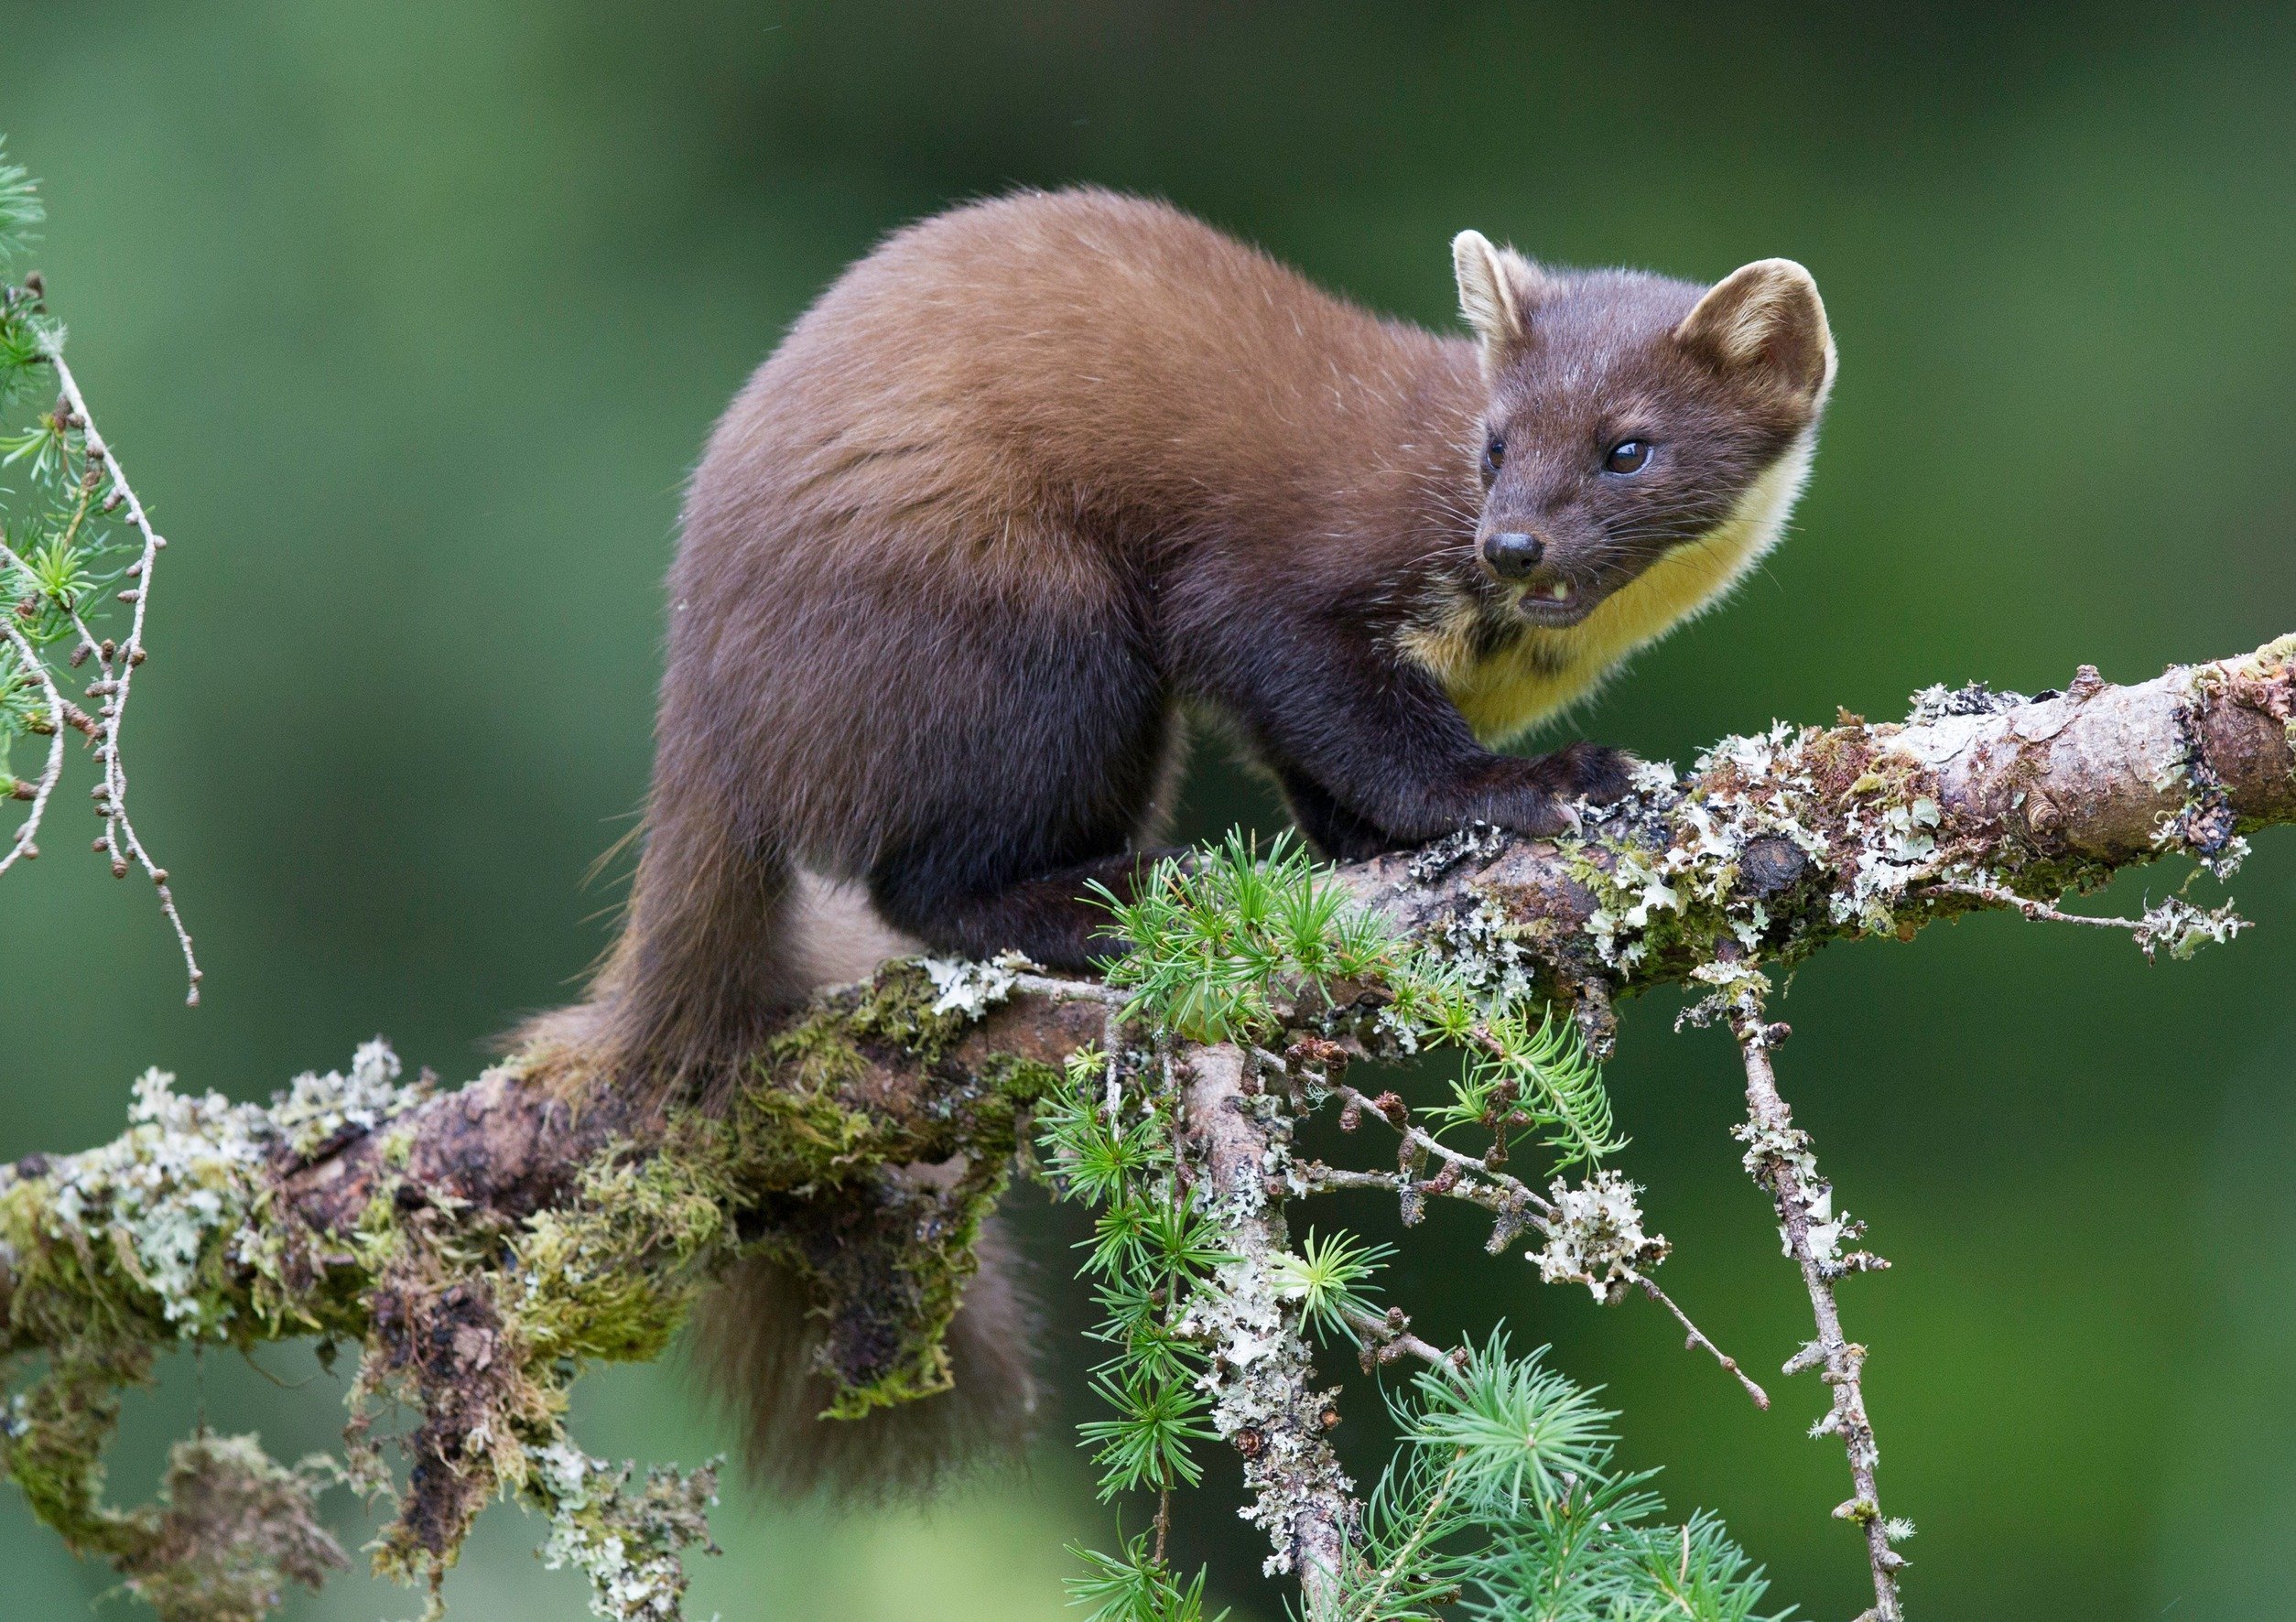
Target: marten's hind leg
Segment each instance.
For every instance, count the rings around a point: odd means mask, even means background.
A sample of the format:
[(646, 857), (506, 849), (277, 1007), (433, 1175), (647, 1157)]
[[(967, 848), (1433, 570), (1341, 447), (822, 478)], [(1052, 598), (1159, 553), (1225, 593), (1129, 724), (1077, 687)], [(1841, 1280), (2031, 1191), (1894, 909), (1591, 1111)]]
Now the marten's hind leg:
[(926, 622), (905, 621), (872, 661), (887, 670), (931, 672), (915, 686), (920, 702), (885, 718), (899, 732), (899, 748), (880, 752), (875, 825), (866, 855), (851, 858), (884, 922), (941, 951), (979, 957), (1014, 948), (1049, 968), (1087, 971), (1121, 953), (1107, 907), (1089, 892), (1096, 882), (1123, 896), (1157, 855), (1141, 849), (1153, 840), (1185, 749), (1185, 735), (1153, 658), (1143, 593), (1115, 573), (1081, 540), (1053, 551), (1064, 568), (1041, 568), (1008, 600), (940, 602)]
[(935, 885), (930, 866), (911, 861), (882, 864), (871, 881), (872, 901), (886, 921), (940, 949), (969, 957), (985, 957), (1015, 949), (1046, 968), (1081, 972), (1100, 968), (1126, 948), (1096, 883), (1121, 898), (1130, 898), (1134, 882), (1171, 850), (1118, 851), (1050, 874), (989, 888), (953, 890)]

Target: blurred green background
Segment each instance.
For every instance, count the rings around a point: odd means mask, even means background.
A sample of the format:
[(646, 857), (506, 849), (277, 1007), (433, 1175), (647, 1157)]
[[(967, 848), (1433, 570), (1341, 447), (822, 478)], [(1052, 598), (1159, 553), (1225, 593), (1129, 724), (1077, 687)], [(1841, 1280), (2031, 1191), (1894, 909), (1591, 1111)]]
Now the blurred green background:
[[(0, 888), (0, 1157), (111, 1136), (142, 1065), (250, 1098), (378, 1033), (453, 1078), (515, 1014), (558, 1002), (605, 937), (616, 888), (583, 881), (643, 792), (665, 568), (680, 481), (719, 406), (823, 283), (899, 222), (1009, 185), (1087, 179), (1167, 195), (1382, 309), (1451, 321), (1446, 240), (1467, 224), (1561, 262), (1628, 262), (1708, 278), (1770, 254), (1805, 261), (1826, 294), (1844, 367), (1799, 532), (1735, 602), (1649, 654), (1578, 725), (1658, 757), (1777, 716), (1891, 715), (1930, 680), (2056, 687), (2084, 660), (2124, 679), (2296, 630), (2296, 25), (2178, 8), (1755, 9), (1067, 5), (549, 5), (484, 1), (57, 7), (0, 2), (0, 131), (46, 182), (53, 219), (39, 259), (101, 420), (172, 537), (131, 748), (140, 821), (201, 941), (208, 1006), (184, 1011), (172, 946), (143, 885), (114, 885), (70, 838)], [(2296, 1527), (2296, 838), (2269, 838), (2233, 888), (2260, 926), (2234, 949), (2151, 968), (2120, 939), (1989, 920), (1823, 956), (1794, 984), (1783, 1077), (1841, 1189), (1896, 1271), (1850, 1286), (1892, 1511), (1914, 1518), (1913, 1614), (1962, 1619), (2285, 1618)], [(1507, 1317), (1625, 1409), (1626, 1457), (1660, 1465), (1673, 1503), (1716, 1507), (1807, 1616), (1844, 1617), (1864, 1603), (1838, 1447), (1803, 1439), (1823, 1393), (1798, 1379), (1760, 1416), (1646, 1305), (1607, 1311), (1481, 1255), (1471, 1223), (1416, 1231), (1392, 1281), (1438, 1335)], [(1059, 1214), (1023, 1195), (1067, 1394), (1031, 1476), (917, 1512), (835, 1519), (729, 1495), (694, 1616), (1015, 1618), (1061, 1615), (1062, 1538), (1106, 1532), (1067, 1440), (1080, 1367)], [(1667, 1282), (1724, 1345), (1772, 1369), (1802, 1338), (1806, 1307), (1731, 1141), (1734, 1055), (1714, 1033), (1673, 1035), (1664, 998), (1632, 1007), (1611, 1079), (1655, 1216), (1679, 1246)], [(256, 1371), (218, 1357), (135, 1407), (114, 1476), (138, 1496), (194, 1401), (290, 1456), (339, 1425), (341, 1384), (279, 1349)], [(697, 1460), (720, 1444), (684, 1372), (664, 1365), (587, 1382), (578, 1432), (596, 1453)], [(536, 1527), (499, 1511), (448, 1586), (460, 1615), (511, 1622), (582, 1615), (579, 1585), (533, 1564)], [(0, 1617), (73, 1617), (110, 1584), (64, 1554), (0, 1496)], [(1251, 1534), (1211, 1495), (1180, 1530), (1223, 1597), (1276, 1616)], [(1195, 779), (1187, 831), (1276, 819), (1261, 792), (1214, 760)], [(411, 1617), (417, 1596), (353, 1580), (290, 1610), (300, 1618)], [(1367, 1468), (1377, 1454), (1376, 1401), (1359, 1390), (1344, 1433)]]

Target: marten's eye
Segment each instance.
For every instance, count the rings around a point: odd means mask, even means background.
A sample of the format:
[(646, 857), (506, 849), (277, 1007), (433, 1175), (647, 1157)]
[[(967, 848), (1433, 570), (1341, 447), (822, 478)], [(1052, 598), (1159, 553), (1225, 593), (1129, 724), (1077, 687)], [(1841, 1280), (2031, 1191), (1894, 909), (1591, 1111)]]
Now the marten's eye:
[(1630, 474), (1641, 470), (1649, 461), (1652, 448), (1645, 442), (1630, 438), (1610, 448), (1604, 460), (1605, 470), (1619, 474)]
[(1506, 448), (1503, 438), (1494, 437), (1488, 441), (1484, 455), (1484, 461), (1487, 470), (1495, 473), (1503, 464)]

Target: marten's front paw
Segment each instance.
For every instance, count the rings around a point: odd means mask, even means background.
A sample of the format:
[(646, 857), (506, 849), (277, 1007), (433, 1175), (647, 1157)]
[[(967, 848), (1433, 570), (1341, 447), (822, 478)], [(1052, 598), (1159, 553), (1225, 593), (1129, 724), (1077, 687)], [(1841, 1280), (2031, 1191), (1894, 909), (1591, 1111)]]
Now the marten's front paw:
[(1614, 802), (1629, 791), (1634, 758), (1627, 752), (1580, 741), (1535, 759), (1508, 761), (1503, 777), (1478, 814), (1482, 819), (1532, 837), (1546, 838), (1579, 831), (1580, 820), (1571, 803), (1582, 800), (1597, 805)]
[(1627, 752), (1579, 741), (1535, 760), (1532, 765), (1547, 773), (1551, 789), (1560, 799), (1582, 799), (1593, 805), (1608, 805), (1624, 796), (1629, 791), (1636, 758)]

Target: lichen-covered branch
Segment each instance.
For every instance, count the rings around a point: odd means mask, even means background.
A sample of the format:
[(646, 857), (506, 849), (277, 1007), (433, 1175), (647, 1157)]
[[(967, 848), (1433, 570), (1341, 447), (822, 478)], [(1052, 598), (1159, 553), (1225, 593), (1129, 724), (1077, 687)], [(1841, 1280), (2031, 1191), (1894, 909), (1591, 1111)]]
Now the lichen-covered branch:
[(1751, 998), (1742, 1000), (1728, 1015), (1747, 1074), (1748, 1121), (1737, 1130), (1747, 1146), (1745, 1166), (1775, 1203), (1783, 1248), (1803, 1275), (1818, 1334), (1784, 1366), (1788, 1375), (1817, 1369), (1832, 1390), (1831, 1400), (1812, 1435), (1837, 1434), (1843, 1441), (1853, 1479), (1853, 1496), (1836, 1508), (1836, 1516), (1857, 1526), (1867, 1544), (1877, 1599), (1859, 1622), (1903, 1622), (1896, 1575), (1907, 1563), (1891, 1543), (1912, 1534), (1910, 1524), (1883, 1519), (1876, 1479), (1879, 1450), (1863, 1394), (1862, 1373), (1868, 1349), (1845, 1336), (1836, 1296), (1836, 1283), (1853, 1273), (1885, 1270), (1888, 1262), (1866, 1250), (1843, 1249), (1862, 1236), (1864, 1227), (1834, 1206), (1832, 1186), (1818, 1173), (1809, 1135), (1793, 1126), (1791, 1112), (1776, 1084), (1771, 1052), (1787, 1033), (1785, 1026), (1766, 1022)]
[[(2291, 735), (2296, 709), (2296, 636), (2243, 656), (2171, 670), (2148, 683), (2115, 687), (2085, 665), (2063, 691), (2028, 697), (1977, 687), (1927, 690), (1906, 722), (1773, 729), (1716, 744), (1685, 776), (1645, 767), (1633, 795), (1588, 819), (1586, 840), (1554, 844), (1463, 836), (1420, 853), (1386, 857), (1345, 872), (1360, 894), (1410, 929), (1579, 1000), (1583, 1025), (1600, 1043), (1615, 996), (1662, 983), (1732, 989), (1750, 975), (1789, 968), (1828, 941), (1857, 935), (1907, 937), (1935, 919), (2092, 888), (2122, 869), (2183, 853), (2223, 877), (2238, 865), (2248, 831), (2296, 818)], [(2181, 956), (2237, 926), (2228, 914), (2178, 901), (2148, 913), (2146, 942)]]
[(1318, 1385), (1311, 1353), (1282, 1303), (1275, 1268), (1291, 1249), (1283, 1207), (1291, 1184), (1290, 1118), (1254, 1073), (1251, 1056), (1232, 1044), (1213, 1044), (1189, 1050), (1181, 1139), (1197, 1206), (1211, 1217), (1232, 1255), (1192, 1307), (1184, 1331), (1210, 1346), (1214, 1427), (1238, 1451), (1253, 1500), (1243, 1514), (1270, 1536), (1268, 1572), (1297, 1573), (1311, 1617), (1321, 1618), (1356, 1519), (1352, 1484), (1340, 1467), (1327, 1434), (1338, 1423), (1338, 1390)]
[[(330, 1563), (299, 1529), (317, 1480), (234, 1456), (185, 1459), (191, 1498), (257, 1507), (241, 1514), (108, 1507), (100, 1462), (118, 1399), (167, 1347), (309, 1336), (362, 1348), (350, 1480), (398, 1501), (377, 1558), (384, 1569), (436, 1582), (489, 1498), (515, 1491), (554, 1516), (554, 1548), (592, 1574), (602, 1615), (673, 1616), (661, 1561), (703, 1538), (699, 1477), (625, 1493), (575, 1449), (563, 1426), (568, 1387), (588, 1363), (658, 1356), (696, 1297), (740, 1251), (763, 1244), (810, 1278), (846, 1414), (939, 1390), (949, 1378), (939, 1337), (963, 1292), (979, 1225), (1003, 1188), (1024, 1114), (1087, 1043), (1120, 1050), (1120, 994), (1015, 964), (907, 963), (822, 998), (772, 1037), (727, 1113), (638, 1115), (573, 1041), (523, 1051), (458, 1092), (400, 1077), (387, 1050), (371, 1043), (347, 1074), (303, 1077), (268, 1108), (179, 1096), (156, 1073), (140, 1085), (131, 1130), (110, 1145), (0, 1169), (0, 1465), (73, 1546), (110, 1559), (173, 1617), (260, 1616), (260, 1595)], [(2041, 909), (2127, 867), (2180, 852), (2226, 873), (2257, 827), (2296, 819), (2296, 638), (2119, 688), (2085, 670), (2059, 695), (1930, 691), (1906, 723), (1773, 730), (1717, 744), (1685, 776), (1645, 767), (1628, 800), (1587, 813), (1583, 838), (1532, 842), (1483, 828), (1340, 871), (1356, 899), (1492, 997), (1544, 996), (1567, 1006), (1600, 1050), (1619, 997), (1662, 982), (1703, 988), (1725, 1012), (1827, 941), (1911, 934), (1930, 921), (1991, 906)], [(1641, 1285), (1655, 1251), (1598, 1184), (1541, 1195), (1502, 1173), (1503, 1144), (1467, 1165), (1422, 1144), (1393, 1174), (1306, 1167), (1278, 1188), (1248, 1085), (1283, 1054), (1211, 1043), (1186, 1049), (1199, 1170), (1281, 1249), (1281, 1200), (1317, 1186), (1382, 1186), (1404, 1200), (1469, 1195), (1547, 1243), (1541, 1267), (1607, 1292)], [(1316, 1570), (1352, 1511), (1315, 1432), (1325, 1411), (1306, 1364), (1277, 1345), (1251, 1366), (1288, 1383), (1298, 1435), (1243, 1441), (1280, 1552)], [(1381, 1057), (1417, 1040), (1396, 1012), (1397, 989), (1376, 976), (1276, 992), (1285, 1038)], [(2177, 898), (2138, 919), (2143, 944), (2182, 955), (2237, 922)], [(397, 1473), (370, 1428), (389, 1396), (417, 1416)], [(923, 1162), (954, 1169), (927, 1186), (903, 1173)]]

